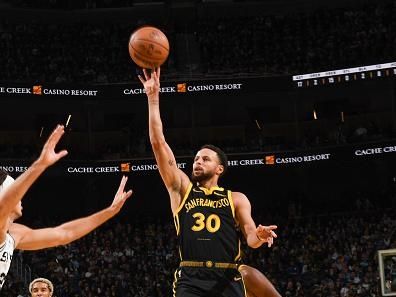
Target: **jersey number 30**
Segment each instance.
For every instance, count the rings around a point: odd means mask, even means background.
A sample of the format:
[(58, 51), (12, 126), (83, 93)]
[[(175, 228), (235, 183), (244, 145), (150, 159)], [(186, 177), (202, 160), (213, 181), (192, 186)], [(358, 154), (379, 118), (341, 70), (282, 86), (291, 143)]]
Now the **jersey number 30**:
[(219, 230), (221, 223), (220, 217), (218, 215), (214, 214), (209, 215), (206, 219), (204, 215), (204, 214), (197, 212), (192, 215), (192, 217), (196, 219), (195, 224), (191, 229), (197, 232), (202, 230), (206, 227), (207, 231), (211, 233), (217, 232)]

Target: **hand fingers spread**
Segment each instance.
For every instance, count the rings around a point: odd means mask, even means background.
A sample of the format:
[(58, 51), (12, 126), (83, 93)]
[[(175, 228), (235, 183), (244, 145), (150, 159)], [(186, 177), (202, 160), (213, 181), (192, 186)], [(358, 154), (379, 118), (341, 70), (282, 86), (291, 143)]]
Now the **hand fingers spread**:
[(57, 154), (59, 159), (60, 159), (67, 155), (68, 153), (68, 151), (67, 150), (63, 150), (61, 151)]
[(151, 76), (152, 77), (156, 80), (158, 80), (158, 78), (157, 73), (155, 67), (152, 71)]
[(125, 199), (129, 198), (131, 196), (133, 192), (134, 191), (130, 190), (125, 194)]
[(53, 131), (49, 137), (47, 141), (47, 143), (53, 146), (55, 146), (58, 142), (61, 137), (64, 133), (64, 126), (62, 125), (58, 125)]
[(146, 81), (150, 79), (150, 78), (146, 69), (143, 69), (143, 71)]
[(145, 82), (145, 81), (140, 74), (139, 76), (138, 74), (138, 77), (142, 84), (146, 83)]
[(117, 191), (117, 194), (122, 193), (124, 190), (124, 188), (128, 178), (125, 176), (123, 176), (120, 183), (119, 187)]

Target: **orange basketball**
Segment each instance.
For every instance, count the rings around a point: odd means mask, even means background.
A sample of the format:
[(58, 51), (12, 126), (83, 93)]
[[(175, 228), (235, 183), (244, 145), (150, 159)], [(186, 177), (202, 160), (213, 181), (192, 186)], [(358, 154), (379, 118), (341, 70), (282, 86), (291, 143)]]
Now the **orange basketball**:
[(159, 66), (163, 64), (166, 60), (169, 54), (169, 42), (166, 36), (162, 31), (157, 28), (150, 26), (146, 26), (138, 29), (131, 34), (129, 41), (129, 53), (133, 61), (139, 66), (143, 68), (151, 69)]

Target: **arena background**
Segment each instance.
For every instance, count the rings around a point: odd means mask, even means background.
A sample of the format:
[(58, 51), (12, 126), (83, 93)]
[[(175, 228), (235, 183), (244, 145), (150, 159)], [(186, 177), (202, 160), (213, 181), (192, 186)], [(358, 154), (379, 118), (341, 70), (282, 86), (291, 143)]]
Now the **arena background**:
[(29, 191), (23, 201), (24, 215), (20, 221), (35, 227), (52, 225), (97, 211), (109, 204), (122, 174), (130, 176), (128, 185), (135, 193), (119, 215), (90, 236), (66, 247), (31, 253), (15, 253), (13, 269), (0, 296), (27, 296), (26, 281), (37, 274), (54, 280), (57, 296), (170, 296), (173, 269), (178, 265), (168, 195), (155, 168), (147, 133), (147, 103), (136, 76), (139, 72), (128, 56), (127, 43), (130, 33), (141, 24), (154, 24), (165, 31), (171, 42), (170, 57), (162, 69), (161, 111), (167, 139), (184, 171), (189, 173), (195, 151), (205, 143), (217, 144), (227, 152), (231, 165), (222, 185), (245, 193), (251, 201), (256, 222), (279, 225), (279, 236), (274, 249), (246, 250), (245, 261), (265, 272), (283, 296), (381, 296), (377, 250), (394, 248), (396, 189), (395, 91), (396, 59), (394, 24), (395, 1), (147, 1), (0, 1), (0, 164), (16, 178), (37, 155), (46, 136), (57, 123), (66, 123), (71, 115), (67, 132), (60, 146), (69, 149), (69, 156), (46, 172)]

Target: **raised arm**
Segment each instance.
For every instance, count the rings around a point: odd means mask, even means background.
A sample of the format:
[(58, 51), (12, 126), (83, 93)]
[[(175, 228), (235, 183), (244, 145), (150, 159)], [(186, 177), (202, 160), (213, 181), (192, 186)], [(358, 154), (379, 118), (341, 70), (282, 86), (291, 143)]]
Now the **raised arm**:
[(89, 216), (68, 222), (56, 227), (39, 229), (34, 230), (22, 225), (17, 224), (13, 224), (11, 231), (10, 229), (11, 234), (15, 233), (16, 235), (21, 234), (20, 238), (16, 237), (18, 249), (27, 250), (34, 250), (47, 248), (67, 244), (80, 238), (87, 234), (117, 214), (120, 210), (126, 201), (132, 194), (131, 190), (125, 192), (124, 189), (128, 178), (124, 176), (121, 181), (112, 203), (110, 206), (100, 211)]
[(276, 225), (264, 226), (260, 225), (256, 227), (256, 225), (251, 215), (251, 205), (247, 197), (243, 194), (239, 192), (233, 192), (232, 195), (235, 208), (236, 217), (239, 224), (242, 232), (246, 239), (248, 246), (252, 248), (256, 248), (260, 247), (263, 243), (267, 243), (269, 247), (273, 244), (273, 238), (277, 237), (276, 233), (272, 230), (278, 229)]
[(38, 159), (22, 174), (13, 182), (8, 186), (3, 188), (0, 192), (0, 243), (4, 241), (5, 235), (9, 220), (10, 215), (30, 187), (35, 181), (44, 171), (47, 168), (56, 162), (67, 154), (67, 150), (63, 150), (57, 153), (55, 151), (55, 147), (64, 133), (64, 126), (58, 125), (51, 134), (46, 142)]
[(171, 198), (171, 207), (173, 212), (175, 212), (181, 202), (190, 181), (186, 174), (178, 168), (173, 152), (167, 143), (165, 139), (160, 113), (159, 102), (160, 80), (160, 68), (153, 70), (150, 75), (144, 68), (144, 77), (138, 76), (145, 89), (148, 100), (149, 122), (149, 133), (150, 141), (158, 166), (160, 174), (167, 188)]

